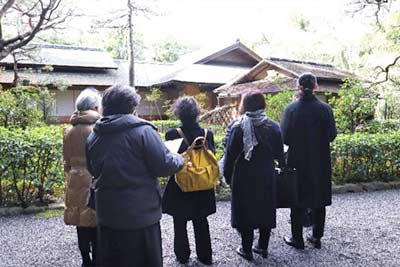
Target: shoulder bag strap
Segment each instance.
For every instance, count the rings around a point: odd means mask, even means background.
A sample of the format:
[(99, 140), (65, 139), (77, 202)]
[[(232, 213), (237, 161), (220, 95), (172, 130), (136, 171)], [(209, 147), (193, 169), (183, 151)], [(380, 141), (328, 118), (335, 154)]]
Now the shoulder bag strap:
[(177, 131), (179, 135), (183, 138), (185, 143), (186, 143), (187, 146), (191, 146), (191, 145), (186, 137), (183, 132), (181, 128), (176, 128)]

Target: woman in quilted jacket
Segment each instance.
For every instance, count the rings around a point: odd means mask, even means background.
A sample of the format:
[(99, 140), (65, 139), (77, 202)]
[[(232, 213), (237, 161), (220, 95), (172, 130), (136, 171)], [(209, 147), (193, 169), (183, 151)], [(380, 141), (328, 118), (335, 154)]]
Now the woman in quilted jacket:
[(86, 164), (85, 147), (86, 139), (92, 131), (95, 123), (100, 117), (99, 110), (101, 98), (96, 89), (88, 88), (81, 92), (76, 101), (76, 110), (72, 115), (70, 119), (71, 126), (65, 131), (63, 148), (65, 181), (65, 203), (64, 220), (67, 225), (75, 225), (77, 229), (79, 247), (83, 261), (82, 266), (95, 266), (96, 246), (96, 216), (95, 211), (85, 206), (91, 181), (91, 176), (88, 171)]

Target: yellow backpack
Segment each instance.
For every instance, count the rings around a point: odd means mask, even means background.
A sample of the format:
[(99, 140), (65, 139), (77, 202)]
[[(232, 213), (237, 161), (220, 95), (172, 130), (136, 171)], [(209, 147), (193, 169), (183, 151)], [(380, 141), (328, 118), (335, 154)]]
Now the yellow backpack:
[(196, 138), (191, 145), (189, 143), (183, 132), (180, 128), (177, 128), (178, 133), (189, 147), (186, 151), (181, 154), (184, 160), (184, 166), (182, 170), (175, 175), (175, 181), (183, 192), (189, 192), (213, 189), (219, 182), (219, 169), (218, 162), (213, 152), (208, 149), (207, 142), (207, 130), (204, 128), (205, 135)]

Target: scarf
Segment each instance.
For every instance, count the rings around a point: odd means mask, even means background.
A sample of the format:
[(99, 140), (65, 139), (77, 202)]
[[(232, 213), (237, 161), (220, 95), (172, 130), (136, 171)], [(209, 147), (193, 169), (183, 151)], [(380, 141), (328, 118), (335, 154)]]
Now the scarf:
[(249, 161), (250, 161), (254, 147), (258, 145), (258, 141), (255, 134), (255, 126), (259, 126), (260, 125), (264, 122), (266, 118), (265, 111), (262, 109), (252, 112), (246, 112), (242, 117), (240, 123), (241, 128), (243, 131), (243, 142), (244, 158)]

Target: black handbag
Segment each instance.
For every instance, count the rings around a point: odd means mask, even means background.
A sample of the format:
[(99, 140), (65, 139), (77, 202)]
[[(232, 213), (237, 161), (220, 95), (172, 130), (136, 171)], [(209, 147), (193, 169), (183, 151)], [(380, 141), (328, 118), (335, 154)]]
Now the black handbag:
[(298, 204), (298, 180), (297, 169), (287, 167), (282, 169), (276, 169), (277, 175), (277, 208), (287, 208), (296, 207)]

